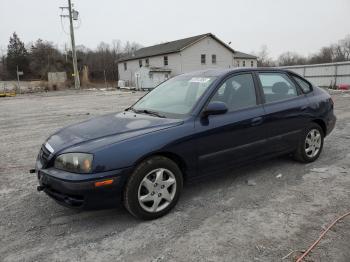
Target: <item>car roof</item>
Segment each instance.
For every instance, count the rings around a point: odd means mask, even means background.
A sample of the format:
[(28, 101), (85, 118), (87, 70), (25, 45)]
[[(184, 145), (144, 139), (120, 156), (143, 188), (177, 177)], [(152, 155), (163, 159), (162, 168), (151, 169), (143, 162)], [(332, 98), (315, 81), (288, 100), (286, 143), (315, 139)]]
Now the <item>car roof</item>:
[(257, 68), (238, 68), (218, 69), (210, 69), (195, 71), (188, 73), (183, 74), (183, 76), (195, 76), (218, 77), (237, 72), (252, 72), (257, 71), (262, 72), (260, 71), (267, 72), (277, 72), (275, 71), (282, 72), (290, 72), (289, 70), (277, 68), (269, 68), (259, 67)]

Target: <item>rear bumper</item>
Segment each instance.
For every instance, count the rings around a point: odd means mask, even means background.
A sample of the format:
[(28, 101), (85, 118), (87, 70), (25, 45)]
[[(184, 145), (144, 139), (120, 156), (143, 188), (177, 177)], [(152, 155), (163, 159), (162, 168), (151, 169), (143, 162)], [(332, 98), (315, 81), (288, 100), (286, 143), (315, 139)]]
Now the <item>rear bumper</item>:
[(326, 123), (326, 127), (327, 133), (324, 135), (327, 135), (331, 133), (335, 126), (337, 118), (336, 117), (332, 112), (332, 115), (329, 117), (328, 118)]
[[(101, 173), (91, 174), (75, 174), (51, 168), (47, 169), (42, 169), (37, 171), (37, 173), (39, 184), (38, 190), (43, 191), (57, 202), (62, 205), (75, 208), (83, 208), (106, 207), (119, 204), (120, 202), (124, 186), (128, 176), (131, 172), (131, 168), (121, 169)], [(111, 184), (99, 187), (95, 187), (95, 182), (103, 181), (107, 179), (111, 179), (114, 181)]]

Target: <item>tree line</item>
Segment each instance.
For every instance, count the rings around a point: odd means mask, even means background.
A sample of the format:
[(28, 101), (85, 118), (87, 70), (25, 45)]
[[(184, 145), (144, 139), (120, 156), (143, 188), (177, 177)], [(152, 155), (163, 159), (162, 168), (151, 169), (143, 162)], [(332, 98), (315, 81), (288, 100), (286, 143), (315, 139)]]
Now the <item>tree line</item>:
[[(60, 50), (51, 42), (39, 39), (33, 43), (25, 45), (20, 39), (18, 35), (14, 32), (9, 41), (6, 54), (1, 55), (0, 60), (0, 80), (12, 80), (17, 78), (17, 69), (25, 74), (20, 79), (29, 80), (47, 80), (47, 72), (65, 71), (70, 79), (73, 73), (72, 62), (72, 52), (68, 50)], [(117, 62), (122, 56), (130, 54), (142, 46), (137, 43), (128, 41), (123, 43), (119, 40), (115, 40), (110, 44), (102, 42), (93, 50), (81, 45), (77, 47), (77, 52), (78, 68), (80, 72), (86, 65), (89, 73), (89, 79), (93, 81), (98, 81), (106, 79), (108, 81), (118, 81), (118, 73)], [(272, 59), (269, 55), (267, 46), (262, 46), (261, 50), (256, 54), (258, 58), (258, 66), (270, 67), (273, 66), (283, 66), (324, 63), (346, 61), (350, 61), (350, 35), (334, 44), (323, 47), (316, 53), (306, 57), (294, 52), (286, 52), (282, 54), (276, 59)]]
[(280, 55), (276, 60), (271, 58), (269, 55), (268, 49), (266, 45), (262, 46), (260, 51), (256, 54), (258, 58), (258, 66), (268, 67), (275, 66), (288, 66), (295, 65), (316, 64), (336, 62), (349, 61), (350, 59), (350, 34), (343, 39), (332, 45), (323, 47), (317, 52), (308, 56), (303, 56), (295, 52), (285, 52)]
[[(47, 80), (47, 73), (63, 71), (67, 72), (67, 76), (71, 78), (73, 73), (72, 60), (72, 52), (69, 50), (60, 50), (51, 42), (39, 39), (33, 43), (25, 45), (16, 33), (12, 33), (7, 48), (7, 53), (2, 55), (0, 59), (0, 80), (12, 80), (17, 78), (17, 69), (25, 74), (20, 79), (29, 80)], [(77, 51), (78, 68), (81, 73), (84, 66), (87, 66), (90, 80), (95, 81), (103, 80), (106, 76), (107, 81), (114, 81), (118, 80), (117, 60), (122, 56), (130, 54), (142, 46), (137, 43), (128, 41), (124, 44), (119, 40), (115, 40), (110, 44), (101, 42), (94, 51), (82, 45), (76, 47)]]

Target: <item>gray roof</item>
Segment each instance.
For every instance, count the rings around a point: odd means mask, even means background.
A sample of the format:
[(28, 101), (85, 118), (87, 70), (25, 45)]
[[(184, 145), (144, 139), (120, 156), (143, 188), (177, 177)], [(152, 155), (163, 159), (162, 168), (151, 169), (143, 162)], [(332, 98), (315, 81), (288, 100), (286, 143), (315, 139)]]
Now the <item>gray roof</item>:
[(235, 50), (234, 54), (234, 58), (247, 59), (257, 59), (257, 56), (252, 55), (248, 54), (238, 51)]
[(210, 33), (206, 33), (208, 34), (203, 34), (191, 37), (173, 41), (160, 44), (148, 47), (142, 48), (134, 52), (134, 54), (123, 57), (119, 60), (119, 62), (150, 57), (159, 55), (163, 55), (178, 52), (192, 44), (208, 36), (211, 36), (227, 48), (232, 52), (236, 52), (235, 51), (223, 42), (220, 40), (214, 35)]

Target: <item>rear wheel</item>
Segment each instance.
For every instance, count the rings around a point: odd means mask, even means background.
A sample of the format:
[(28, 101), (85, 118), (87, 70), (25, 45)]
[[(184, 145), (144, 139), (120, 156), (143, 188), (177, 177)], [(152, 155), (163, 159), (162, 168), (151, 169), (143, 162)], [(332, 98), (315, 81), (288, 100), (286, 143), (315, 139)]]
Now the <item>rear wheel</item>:
[(296, 151), (294, 156), (296, 160), (306, 163), (315, 161), (319, 156), (321, 153), (323, 147), (324, 137), (324, 133), (322, 129), (318, 124), (314, 123), (307, 128), (306, 128), (301, 137)]
[(164, 215), (170, 211), (177, 203), (183, 184), (182, 173), (178, 166), (170, 159), (160, 156), (155, 156), (144, 161), (139, 165), (130, 177), (126, 185), (124, 192), (124, 205), (131, 214), (140, 219), (154, 219)]

